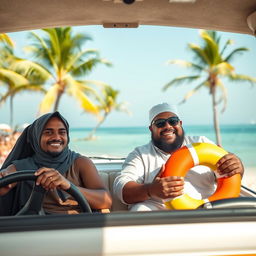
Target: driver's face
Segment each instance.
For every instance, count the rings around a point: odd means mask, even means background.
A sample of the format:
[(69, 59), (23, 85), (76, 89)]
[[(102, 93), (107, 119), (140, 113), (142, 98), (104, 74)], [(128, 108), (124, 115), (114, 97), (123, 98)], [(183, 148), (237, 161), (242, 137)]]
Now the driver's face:
[(67, 131), (65, 126), (63, 122), (57, 117), (52, 117), (46, 124), (43, 130), (40, 141), (40, 145), (42, 150), (53, 155), (57, 155), (62, 152), (65, 147), (67, 146), (68, 140)]

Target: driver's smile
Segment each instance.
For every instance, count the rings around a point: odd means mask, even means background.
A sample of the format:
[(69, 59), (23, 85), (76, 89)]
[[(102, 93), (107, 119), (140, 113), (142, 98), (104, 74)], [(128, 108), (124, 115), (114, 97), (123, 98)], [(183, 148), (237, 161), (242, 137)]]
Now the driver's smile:
[(58, 147), (64, 144), (64, 141), (60, 140), (51, 140), (53, 141), (48, 141), (47, 144), (53, 147)]

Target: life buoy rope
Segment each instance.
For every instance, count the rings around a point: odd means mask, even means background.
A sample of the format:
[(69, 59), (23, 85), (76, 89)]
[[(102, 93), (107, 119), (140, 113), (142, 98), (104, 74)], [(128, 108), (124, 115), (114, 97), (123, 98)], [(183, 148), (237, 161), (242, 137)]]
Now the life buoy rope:
[[(168, 160), (165, 165), (165, 170), (161, 177), (178, 176), (185, 177), (188, 171), (193, 167), (199, 165), (204, 165), (210, 167), (214, 172), (216, 169), (216, 165), (220, 158), (229, 153), (222, 148), (214, 144), (206, 143), (195, 143), (183, 147), (174, 152)], [(241, 182), (241, 178), (240, 174), (236, 174), (230, 177), (221, 176), (215, 173), (217, 178), (217, 186), (216, 190), (209, 198), (205, 199), (196, 199), (191, 197), (187, 194), (182, 195), (174, 198), (165, 202), (166, 207), (169, 209), (195, 209), (206, 202), (211, 201), (227, 198), (231, 198), (238, 197), (240, 193)]]

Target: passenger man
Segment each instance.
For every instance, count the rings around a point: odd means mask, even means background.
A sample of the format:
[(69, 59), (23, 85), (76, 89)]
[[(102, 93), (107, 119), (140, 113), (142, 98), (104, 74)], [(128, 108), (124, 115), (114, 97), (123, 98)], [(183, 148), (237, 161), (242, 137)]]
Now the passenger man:
[[(173, 176), (167, 177), (161, 177), (166, 162), (172, 154), (174, 152), (181, 147), (193, 143), (201, 142), (214, 143), (203, 136), (185, 136), (182, 124), (176, 106), (163, 103), (153, 106), (149, 112), (149, 129), (151, 133), (151, 140), (148, 144), (138, 147), (128, 155), (125, 161), (120, 175), (115, 179), (113, 187), (115, 193), (123, 203), (128, 204), (131, 211), (140, 211), (165, 210), (164, 200), (182, 195), (185, 192), (191, 196), (198, 199), (207, 198), (215, 192), (215, 173), (205, 166), (196, 166), (191, 169), (185, 178)], [(221, 158), (217, 164), (217, 171), (222, 175), (231, 176), (238, 173), (243, 174), (244, 170), (243, 166), (239, 158), (233, 154), (229, 153)]]

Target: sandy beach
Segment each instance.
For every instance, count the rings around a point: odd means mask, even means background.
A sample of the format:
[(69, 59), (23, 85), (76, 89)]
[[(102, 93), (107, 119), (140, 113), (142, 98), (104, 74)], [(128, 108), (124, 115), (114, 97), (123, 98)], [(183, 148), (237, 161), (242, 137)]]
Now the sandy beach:
[(256, 167), (245, 167), (245, 172), (242, 180), (242, 184), (247, 187), (255, 191), (256, 191)]

